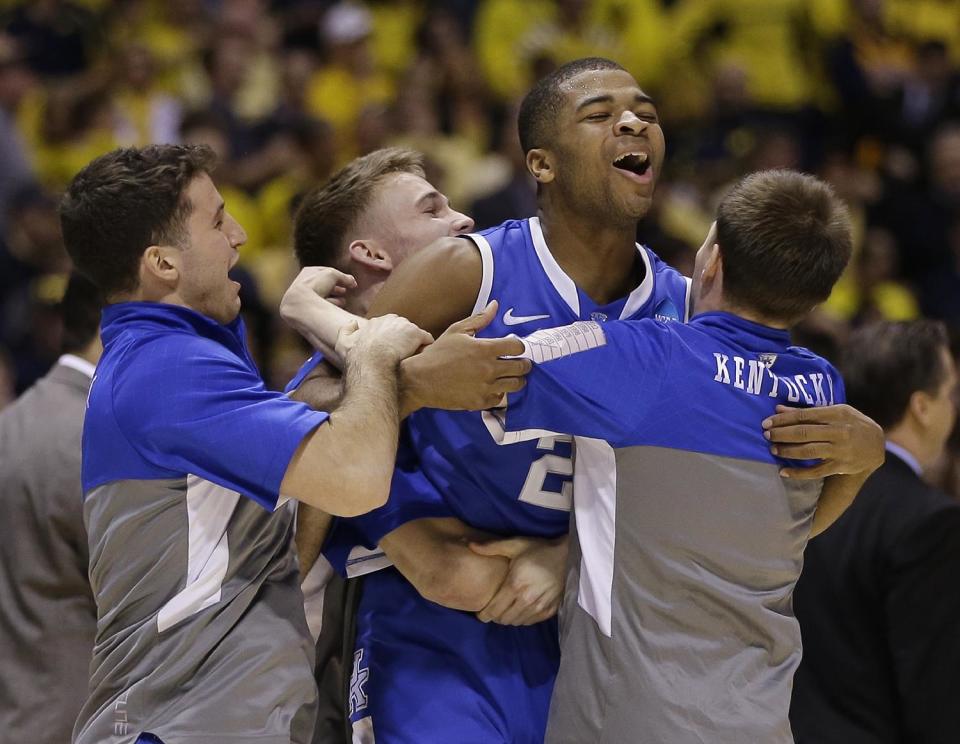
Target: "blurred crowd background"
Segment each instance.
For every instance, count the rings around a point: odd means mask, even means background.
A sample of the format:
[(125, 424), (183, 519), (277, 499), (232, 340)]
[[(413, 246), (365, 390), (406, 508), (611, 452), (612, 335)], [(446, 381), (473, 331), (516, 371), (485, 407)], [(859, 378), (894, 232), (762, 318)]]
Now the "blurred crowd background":
[[(535, 212), (535, 195), (516, 140), (515, 108), (531, 82), (560, 63), (591, 54), (610, 57), (625, 65), (658, 103), (669, 149), (654, 208), (638, 237), (678, 268), (689, 271), (720, 196), (737, 176), (761, 168), (792, 167), (815, 173), (832, 183), (856, 216), (856, 254), (832, 297), (798, 333), (798, 341), (832, 358), (851, 328), (875, 319), (941, 318), (960, 332), (960, 3), (955, 0), (399, 0), (332, 2), (317, 0), (0, 0), (0, 408), (42, 375), (58, 356), (61, 329), (56, 309), (70, 266), (58, 231), (57, 199), (71, 177), (92, 158), (118, 146), (165, 142), (207, 142), (221, 155), (216, 179), (229, 209), (249, 233), (238, 271), (252, 344), (268, 383), (280, 389), (305, 356), (303, 348), (277, 318), (278, 297), (295, 271), (290, 244), (291, 215), (300, 196), (355, 156), (386, 145), (411, 145), (428, 155), (429, 178), (482, 228)], [(947, 491), (960, 496), (960, 441), (933, 476)]]

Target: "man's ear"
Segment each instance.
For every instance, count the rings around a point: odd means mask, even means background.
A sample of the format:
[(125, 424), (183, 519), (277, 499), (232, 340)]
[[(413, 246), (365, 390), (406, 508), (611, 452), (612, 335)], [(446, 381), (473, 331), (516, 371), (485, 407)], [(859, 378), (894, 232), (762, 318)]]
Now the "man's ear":
[(929, 425), (930, 419), (935, 403), (930, 394), (922, 390), (917, 390), (912, 393), (908, 402), (908, 412), (919, 424), (925, 428)]
[(354, 240), (348, 247), (350, 260), (372, 271), (390, 272), (394, 267), (393, 260), (378, 241), (364, 240)]
[(141, 279), (147, 278), (151, 284), (157, 282), (170, 286), (176, 286), (179, 280), (182, 269), (182, 251), (172, 246), (165, 246), (151, 245), (142, 253), (140, 265)]
[(528, 170), (539, 183), (549, 183), (553, 181), (556, 175), (553, 162), (553, 156), (548, 149), (535, 148), (528, 151), (526, 155), (526, 163)]
[(722, 256), (719, 244), (713, 243), (709, 248), (707, 254), (702, 270), (701, 283), (705, 291), (718, 283), (722, 286), (723, 269), (722, 262)]

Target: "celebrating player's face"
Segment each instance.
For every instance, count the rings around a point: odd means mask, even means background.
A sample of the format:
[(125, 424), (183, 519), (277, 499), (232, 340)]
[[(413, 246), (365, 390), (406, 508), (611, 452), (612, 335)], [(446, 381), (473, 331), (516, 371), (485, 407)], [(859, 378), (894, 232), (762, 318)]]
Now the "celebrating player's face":
[(452, 209), (447, 198), (425, 179), (410, 173), (398, 173), (385, 180), (380, 186), (377, 200), (371, 211), (378, 226), (385, 244), (389, 246), (395, 267), (412, 253), (443, 237), (454, 236), (471, 230), (474, 224), (471, 218)]
[(650, 207), (656, 180), (661, 170), (664, 156), (664, 137), (653, 101), (639, 87), (631, 75), (623, 70), (586, 71), (564, 84), (565, 98), (558, 122), (556, 176), (558, 184), (582, 206), (589, 206), (612, 218), (635, 220), (642, 218)]
[(221, 323), (231, 322), (240, 311), (239, 284), (228, 277), (228, 273), (239, 258), (238, 248), (246, 241), (246, 234), (242, 228), (225, 209), (224, 202), (209, 176), (202, 174), (193, 180), (187, 189), (186, 196), (192, 206), (192, 211), (187, 221), (187, 246), (178, 253), (180, 273), (177, 291), (183, 301), (191, 308)]

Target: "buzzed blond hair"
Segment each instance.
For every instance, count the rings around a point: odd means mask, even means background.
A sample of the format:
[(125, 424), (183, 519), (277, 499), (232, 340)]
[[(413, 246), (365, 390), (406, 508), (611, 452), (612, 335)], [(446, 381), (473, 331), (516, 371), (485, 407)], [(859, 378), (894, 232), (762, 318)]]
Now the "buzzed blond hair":
[(385, 178), (393, 174), (404, 173), (425, 177), (422, 154), (410, 149), (397, 147), (380, 149), (355, 159), (333, 176), (325, 185), (313, 189), (304, 196), (294, 218), (294, 250), (301, 267), (310, 266), (330, 266), (345, 270), (347, 262), (347, 234), (354, 229), (370, 205), (376, 190)]

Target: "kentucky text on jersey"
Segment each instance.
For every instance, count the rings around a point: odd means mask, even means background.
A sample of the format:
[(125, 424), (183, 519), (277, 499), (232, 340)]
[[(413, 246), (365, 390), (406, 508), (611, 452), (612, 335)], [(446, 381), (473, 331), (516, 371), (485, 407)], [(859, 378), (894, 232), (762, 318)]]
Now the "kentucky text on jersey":
[(780, 385), (785, 388), (787, 403), (804, 403), (809, 406), (822, 406), (834, 404), (833, 384), (831, 378), (820, 373), (800, 374), (788, 377), (775, 374), (772, 369), (776, 359), (776, 354), (760, 354), (756, 359), (713, 352), (717, 367), (714, 380), (754, 395), (766, 394), (773, 399), (780, 395)]

